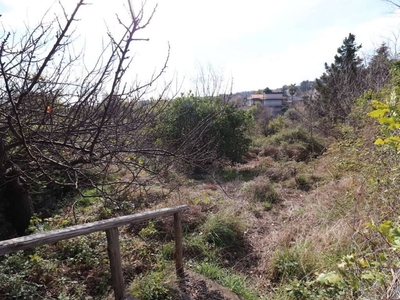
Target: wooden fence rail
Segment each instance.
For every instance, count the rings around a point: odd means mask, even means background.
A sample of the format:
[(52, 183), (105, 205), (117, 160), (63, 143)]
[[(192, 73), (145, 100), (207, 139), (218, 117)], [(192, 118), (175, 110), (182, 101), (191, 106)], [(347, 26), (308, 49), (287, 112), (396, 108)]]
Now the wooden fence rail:
[(175, 246), (175, 254), (176, 272), (178, 277), (182, 278), (184, 274), (183, 265), (181, 216), (181, 212), (188, 209), (188, 205), (183, 205), (130, 215), (73, 226), (69, 227), (12, 239), (0, 241), (0, 256), (22, 250), (56, 242), (99, 231), (106, 231), (108, 247), (107, 246), (110, 263), (112, 281), (116, 300), (121, 300), (125, 298), (125, 289), (122, 271), (119, 240), (119, 234), (118, 227), (132, 223), (136, 223), (155, 218), (167, 215), (174, 214)]

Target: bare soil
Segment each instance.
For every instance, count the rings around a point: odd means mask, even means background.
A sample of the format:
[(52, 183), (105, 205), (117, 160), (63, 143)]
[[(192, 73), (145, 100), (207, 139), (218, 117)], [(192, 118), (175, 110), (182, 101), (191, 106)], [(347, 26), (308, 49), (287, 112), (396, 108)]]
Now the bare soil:
[(222, 286), (215, 282), (199, 274), (193, 272), (188, 269), (185, 273), (185, 279), (180, 282), (178, 286), (180, 293), (180, 297), (177, 299), (186, 300), (238, 300), (242, 299), (227, 288)]

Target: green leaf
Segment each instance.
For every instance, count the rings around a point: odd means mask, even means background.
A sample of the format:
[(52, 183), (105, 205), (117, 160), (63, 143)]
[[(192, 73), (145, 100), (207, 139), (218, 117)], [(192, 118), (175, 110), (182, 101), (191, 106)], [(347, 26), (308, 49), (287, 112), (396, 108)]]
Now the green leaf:
[(388, 220), (385, 221), (379, 225), (378, 230), (378, 232), (382, 234), (385, 237), (391, 242), (393, 241), (393, 237), (390, 230), (392, 227), (392, 222)]
[(369, 281), (375, 280), (376, 276), (372, 271), (368, 270), (366, 271), (362, 274), (361, 278), (365, 280), (371, 280)]
[(368, 116), (372, 117), (373, 118), (379, 118), (383, 117), (391, 111), (387, 108), (384, 109), (378, 109), (374, 110), (369, 113), (368, 112)]
[(372, 101), (373, 107), (377, 110), (382, 109), (386, 109), (388, 108), (388, 104), (385, 103), (381, 101), (374, 100)]
[(390, 126), (394, 124), (395, 122), (394, 118), (392, 117), (381, 117), (379, 118), (378, 119), (379, 123), (383, 125)]
[(396, 136), (390, 136), (388, 139), (391, 141), (395, 142), (400, 143), (400, 137)]
[(365, 268), (369, 267), (369, 263), (363, 258), (361, 258), (358, 260), (358, 264), (359, 263), (361, 267)]
[(317, 280), (317, 282), (324, 284), (330, 284), (337, 285), (343, 282), (343, 279), (341, 275), (333, 271), (328, 273), (323, 273), (319, 274), (319, 275), (316, 280)]
[(373, 143), (376, 145), (384, 145), (385, 144), (385, 140), (384, 140), (380, 138), (378, 139)]

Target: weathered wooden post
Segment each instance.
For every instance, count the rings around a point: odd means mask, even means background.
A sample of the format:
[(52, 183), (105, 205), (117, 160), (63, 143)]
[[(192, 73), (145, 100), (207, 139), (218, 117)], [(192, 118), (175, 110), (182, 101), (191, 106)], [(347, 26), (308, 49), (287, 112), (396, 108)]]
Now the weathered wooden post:
[(100, 231), (106, 231), (108, 246), (108, 255), (110, 260), (111, 276), (116, 300), (131, 299), (136, 299), (132, 296), (126, 297), (122, 268), (120, 251), (118, 227), (132, 223), (137, 223), (146, 220), (152, 219), (169, 214), (174, 214), (175, 244), (176, 274), (180, 279), (184, 278), (183, 261), (182, 229), (181, 220), (181, 212), (189, 208), (186, 204), (174, 207), (159, 209), (159, 210), (118, 217), (69, 227), (12, 239), (0, 241), (0, 256), (18, 251), (56, 242)]
[(184, 278), (183, 259), (183, 254), (182, 235), (181, 214), (181, 212), (177, 212), (175, 213), (174, 214), (174, 220), (175, 242), (175, 255), (176, 273), (178, 277), (178, 278), (182, 279)]
[(125, 288), (121, 260), (119, 238), (119, 231), (117, 227), (106, 230), (106, 233), (108, 245), (107, 249), (110, 262), (111, 275), (113, 287), (114, 288), (115, 300), (121, 300), (125, 298)]

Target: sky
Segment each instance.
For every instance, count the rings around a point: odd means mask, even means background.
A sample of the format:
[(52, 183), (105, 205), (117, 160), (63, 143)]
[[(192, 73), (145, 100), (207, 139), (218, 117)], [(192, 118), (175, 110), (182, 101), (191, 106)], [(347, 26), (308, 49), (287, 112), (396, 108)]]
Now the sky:
[[(169, 44), (172, 49), (167, 72), (162, 80), (166, 81), (173, 77), (176, 82), (176, 88), (186, 91), (193, 88), (193, 82), (202, 67), (206, 69), (210, 66), (228, 83), (232, 82), (232, 92), (238, 92), (269, 88), (273, 89), (281, 87), (285, 84), (299, 83), (304, 80), (313, 80), (323, 74), (325, 62), (331, 63), (344, 38), (350, 33), (355, 34), (357, 43), (363, 46), (360, 55), (367, 57), (384, 41), (393, 47), (396, 37), (400, 37), (400, 12), (393, 6), (382, 0), (240, 0), (148, 0), (145, 7), (145, 13), (149, 13), (156, 4), (158, 5), (154, 17), (149, 25), (138, 37), (149, 38), (149, 42), (138, 42), (131, 51), (136, 55), (131, 70), (132, 78), (142, 78), (146, 80), (151, 73), (161, 67), (167, 54)], [(85, 6), (78, 16), (80, 19), (77, 31), (89, 57), (101, 48), (105, 23), (113, 30), (118, 31), (115, 22), (115, 12), (124, 15), (124, 0), (87, 0), (93, 4)], [(34, 24), (48, 8), (52, 7), (48, 16), (53, 16), (58, 7), (54, 0), (0, 0), (0, 19), (5, 27), (21, 30), (28, 24)], [(61, 0), (68, 12), (77, 1)], [(132, 0), (137, 7), (142, 1)]]

